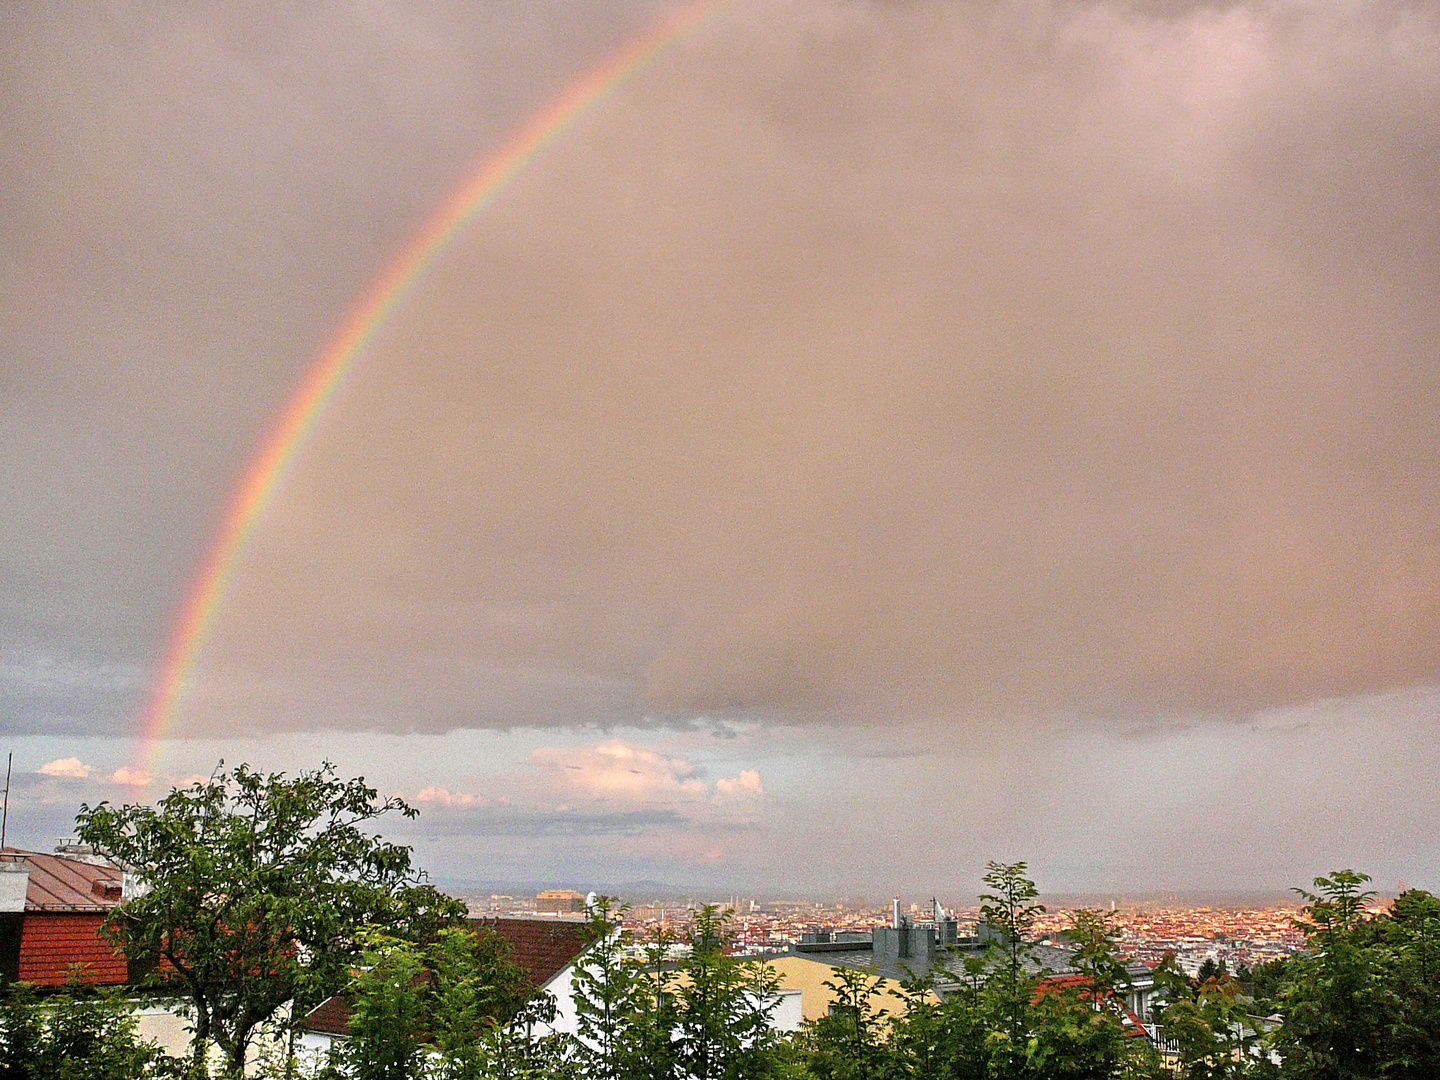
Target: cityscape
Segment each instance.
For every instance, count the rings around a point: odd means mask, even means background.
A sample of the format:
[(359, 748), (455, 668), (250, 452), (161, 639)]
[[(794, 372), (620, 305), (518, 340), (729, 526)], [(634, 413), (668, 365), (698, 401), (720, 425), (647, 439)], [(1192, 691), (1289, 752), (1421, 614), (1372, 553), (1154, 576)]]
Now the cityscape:
[[(1258, 907), (1112, 906), (1119, 954), (1155, 967), (1170, 953), (1183, 971), (1194, 976), (1207, 960), (1234, 972), (1242, 967), (1251, 968), (1297, 953), (1306, 947), (1306, 936), (1295, 926), (1299, 904)], [(662, 926), (678, 933), (691, 924), (696, 906), (709, 902), (734, 913), (732, 953), (756, 957), (783, 951), (817, 931), (867, 933), (891, 920), (891, 905), (870, 907), (856, 904), (765, 900), (757, 897), (731, 895), (720, 897), (699, 896), (661, 901), (638, 898), (628, 901), (622, 926), (643, 941)], [(574, 889), (545, 890), (534, 896), (462, 894), (473, 916), (526, 916), (583, 919), (586, 894)], [(1070, 908), (1054, 905), (1034, 923), (1036, 941), (1053, 941), (1071, 927)], [(957, 919), (961, 934), (973, 934), (980, 920), (978, 905), (944, 905)], [(905, 910), (917, 918), (929, 910), (929, 902), (905, 904)], [(1385, 900), (1376, 900), (1374, 910), (1384, 910)]]

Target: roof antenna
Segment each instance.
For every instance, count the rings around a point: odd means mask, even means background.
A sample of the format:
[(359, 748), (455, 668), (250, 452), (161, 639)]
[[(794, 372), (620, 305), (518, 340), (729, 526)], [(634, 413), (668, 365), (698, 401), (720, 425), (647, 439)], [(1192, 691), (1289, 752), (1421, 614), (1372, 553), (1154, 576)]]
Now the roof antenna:
[(11, 776), (11, 767), (13, 763), (13, 750), (7, 754), (7, 769), (3, 800), (3, 810), (0, 810), (0, 851), (6, 846), (5, 840), (6, 830), (8, 823), (8, 797), (10, 792)]

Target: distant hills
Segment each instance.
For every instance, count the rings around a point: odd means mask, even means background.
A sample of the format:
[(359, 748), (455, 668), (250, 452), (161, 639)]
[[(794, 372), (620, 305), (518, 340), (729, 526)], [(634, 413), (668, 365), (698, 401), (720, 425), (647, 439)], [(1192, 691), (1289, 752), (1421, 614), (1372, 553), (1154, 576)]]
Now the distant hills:
[[(780, 903), (809, 902), (860, 904), (857, 892), (847, 895), (758, 890), (752, 886), (686, 885), (650, 880), (600, 882), (558, 878), (511, 881), (436, 876), (435, 885), (448, 891), (472, 895), (493, 894), (527, 897), (549, 889), (574, 889), (583, 893), (591, 890), (630, 902), (658, 900), (679, 901), (690, 899), (721, 900), (733, 895)], [(1041, 894), (1040, 901), (1053, 908), (1108, 908), (1112, 902), (1120, 909), (1182, 907), (1244, 908), (1249, 907), (1298, 906), (1297, 896), (1287, 889), (1217, 889), (1209, 890), (1141, 890), (1122, 892), (1057, 892)], [(964, 909), (978, 903), (973, 896), (955, 896), (941, 895), (942, 902)], [(871, 890), (863, 894), (866, 906), (882, 907), (888, 904), (889, 896)], [(927, 890), (916, 888), (900, 893), (907, 902), (929, 900)]]

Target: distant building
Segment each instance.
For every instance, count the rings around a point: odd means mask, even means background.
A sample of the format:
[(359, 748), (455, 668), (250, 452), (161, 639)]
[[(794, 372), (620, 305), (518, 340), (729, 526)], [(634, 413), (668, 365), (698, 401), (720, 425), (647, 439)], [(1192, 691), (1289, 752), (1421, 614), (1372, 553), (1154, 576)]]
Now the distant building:
[(119, 867), (93, 856), (46, 854), (7, 847), (0, 850), (0, 983), (23, 981), (40, 986), (63, 986), (73, 977), (95, 985), (122, 985), (133, 978), (124, 955), (100, 936), (100, 926), (109, 911), (121, 902), (125, 876)]
[(585, 900), (583, 895), (573, 890), (546, 890), (537, 895), (535, 908), (536, 912), (545, 913), (566, 914), (583, 912), (585, 908)]
[[(971, 937), (958, 934), (958, 921), (932, 900), (933, 917), (920, 922), (901, 910), (898, 898), (894, 903), (890, 925), (876, 927), (868, 934), (822, 931), (807, 933), (790, 949), (793, 955), (833, 967), (860, 968), (896, 984), (913, 975), (931, 975), (935, 992), (942, 998), (957, 990), (966, 978), (965, 959), (985, 956), (989, 944), (1002, 941), (1003, 935), (995, 928), (982, 922)], [(1033, 942), (1026, 949), (1025, 967), (1031, 974), (1043, 977), (1042, 985), (1052, 989), (1066, 985), (1078, 974), (1071, 963), (1072, 949)], [(1119, 1001), (1128, 1017), (1127, 1026), (1150, 1023), (1154, 981), (1152, 968), (1136, 960), (1126, 964), (1130, 985)]]

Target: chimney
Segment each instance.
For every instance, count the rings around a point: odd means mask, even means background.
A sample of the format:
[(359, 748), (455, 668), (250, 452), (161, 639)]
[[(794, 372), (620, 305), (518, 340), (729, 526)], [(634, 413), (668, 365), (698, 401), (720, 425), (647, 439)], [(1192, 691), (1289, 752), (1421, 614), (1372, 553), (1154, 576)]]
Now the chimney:
[(26, 862), (22, 860), (0, 862), (0, 912), (7, 913), (24, 912), (28, 891), (29, 868)]
[(900, 900), (897, 895), (893, 900), (892, 919), (892, 928), (899, 930), (902, 923), (902, 918)]

